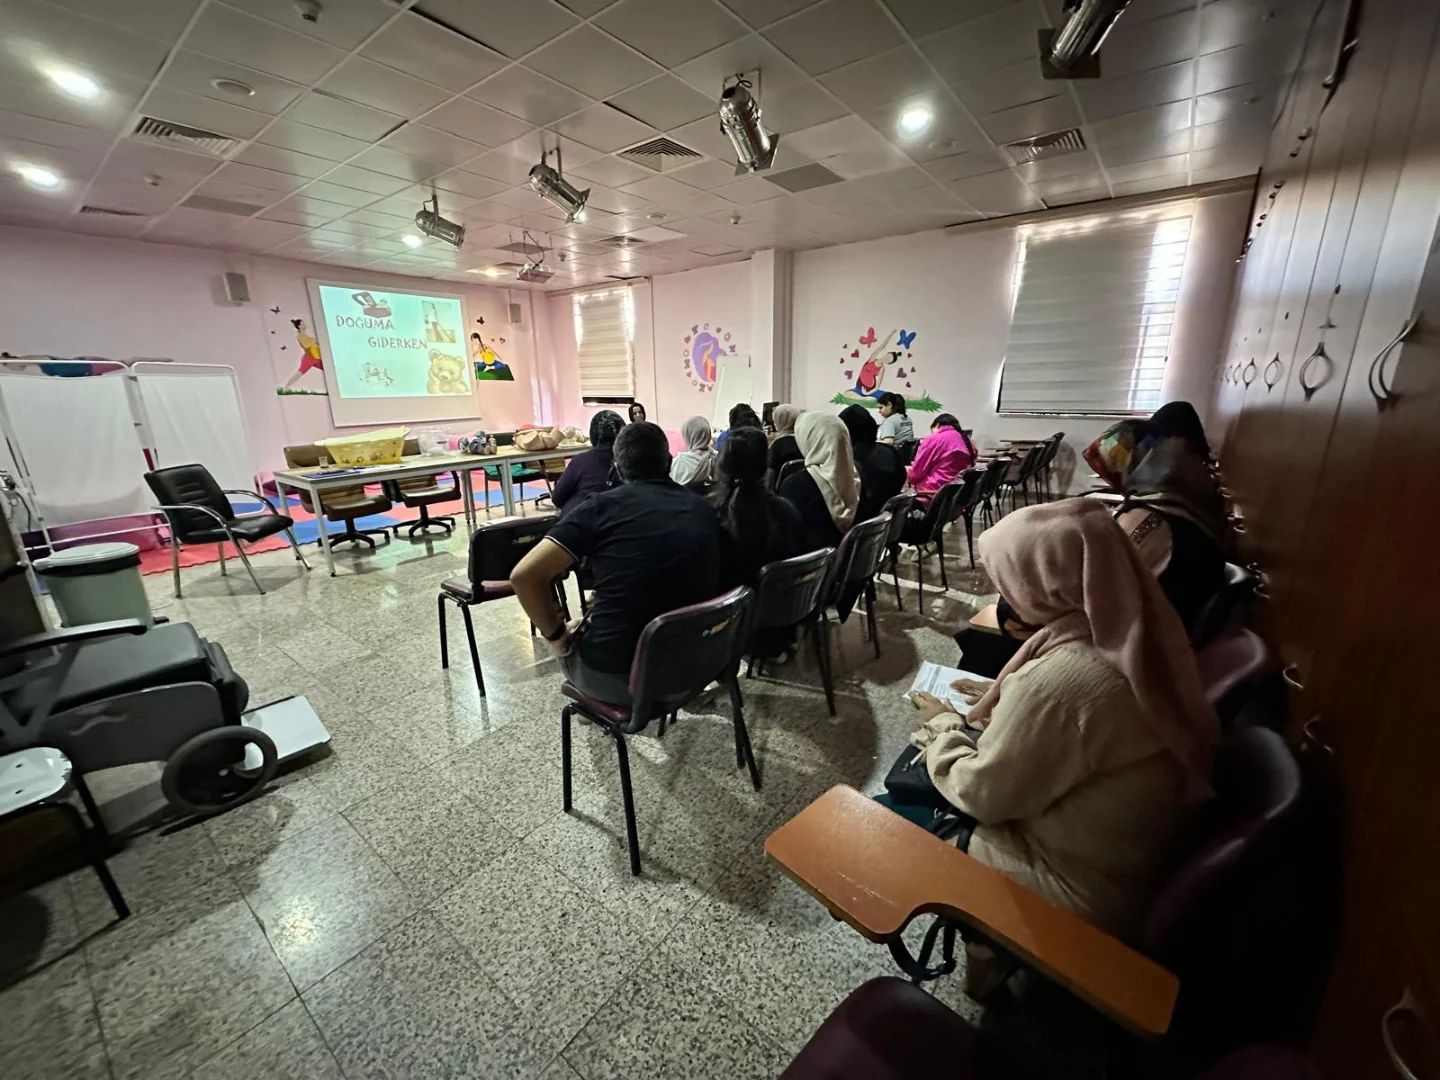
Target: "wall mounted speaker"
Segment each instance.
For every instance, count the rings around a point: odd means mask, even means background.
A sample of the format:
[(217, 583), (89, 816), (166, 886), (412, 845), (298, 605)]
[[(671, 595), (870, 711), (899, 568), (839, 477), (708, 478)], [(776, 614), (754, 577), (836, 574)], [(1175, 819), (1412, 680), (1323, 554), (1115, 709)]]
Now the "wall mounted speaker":
[(508, 314), (509, 322), (512, 326), (523, 325), (523, 309), (521, 304), (517, 303), (508, 303)]
[(250, 302), (251, 297), (246, 277), (243, 273), (233, 272), (228, 272), (223, 275), (226, 295), (232, 303), (241, 304)]

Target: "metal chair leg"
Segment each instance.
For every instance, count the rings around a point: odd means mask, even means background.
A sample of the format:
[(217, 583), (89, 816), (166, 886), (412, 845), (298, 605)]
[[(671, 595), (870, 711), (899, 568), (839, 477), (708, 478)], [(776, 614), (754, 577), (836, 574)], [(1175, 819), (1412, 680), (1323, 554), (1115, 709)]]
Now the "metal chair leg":
[(743, 708), (738, 684), (733, 676), (729, 681), (732, 715), (737, 755), (737, 765), (745, 765), (749, 771), (753, 788), (758, 791), (761, 787), (761, 781), (743, 716)]
[(438, 594), (437, 599), (437, 615), (441, 663), (442, 669), (448, 669), (449, 665), (448, 654), (448, 637), (445, 606), (446, 602), (443, 594)]
[(265, 591), (258, 580), (245, 552), (238, 541), (234, 541), (235, 549), (257, 590), (261, 595), (265, 595)]
[(463, 616), (466, 629), (468, 644), (480, 696), (484, 698), (486, 693), (481, 666), (474, 634), (470, 605), (461, 603), (460, 608)]
[(228, 576), (228, 571), (224, 548), (224, 542), (217, 542), (217, 556), (222, 576)]
[(179, 543), (172, 530), (171, 542), (172, 566), (175, 590), (174, 594), (177, 599), (182, 598), (182, 593), (180, 569), (180, 550)]
[(116, 913), (118, 920), (129, 918), (130, 910), (113, 877), (105, 860), (105, 853), (98, 850), (95, 842), (96, 838), (86, 826), (78, 810), (68, 802), (51, 803), (65, 812), (81, 843), (85, 845), (90, 862)]
[(102, 839), (107, 853), (114, 850), (113, 840), (104, 822), (93, 794), (82, 774), (77, 770), (72, 773), (75, 786), (80, 796), (94, 830)]
[(892, 581), (896, 598), (897, 610), (903, 610), (903, 606), (898, 581), (898, 546), (891, 551), (890, 565), (891, 564)]
[(633, 795), (627, 748), (624, 733), (607, 728), (615, 742), (620, 775), (630, 865), (632, 876), (639, 876), (641, 871)]
[(948, 592), (950, 588), (948, 580), (945, 562), (944, 537), (943, 527), (937, 535), (937, 550), (939, 562), (942, 585), (943, 590)]
[(572, 807), (572, 759), (571, 726), (573, 707), (567, 706), (562, 709), (561, 720), (562, 780), (562, 809), (568, 813)]
[(964, 515), (964, 520), (966, 532), (970, 569), (975, 569), (974, 545), (973, 530), (973, 511)]
[(286, 528), (285, 532), (294, 552), (295, 557), (308, 572), (311, 568), (303, 554), (293, 531), (291, 528)]
[(820, 669), (828, 709), (831, 716), (837, 715), (836, 711), (830, 653), (830, 640), (828, 619), (823, 609), (819, 614), (814, 634), (814, 647), (818, 665)]
[(923, 546), (916, 544), (917, 562), (917, 571), (918, 601), (917, 612), (923, 616), (924, 612), (924, 580), (923, 575), (924, 559), (925, 555)]
[(871, 640), (873, 645), (875, 657), (879, 659), (881, 652), (878, 637), (878, 626), (876, 618), (876, 595), (873, 581), (867, 582), (864, 592), (864, 597)]

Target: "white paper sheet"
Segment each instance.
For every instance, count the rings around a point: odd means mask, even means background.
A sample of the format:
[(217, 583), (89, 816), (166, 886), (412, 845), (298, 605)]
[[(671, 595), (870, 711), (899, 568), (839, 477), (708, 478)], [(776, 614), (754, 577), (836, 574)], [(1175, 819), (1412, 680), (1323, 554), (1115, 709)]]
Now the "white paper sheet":
[(961, 692), (953, 689), (951, 683), (960, 679), (969, 679), (989, 684), (989, 679), (961, 669), (946, 667), (927, 661), (923, 661), (906, 695), (923, 692), (950, 703), (960, 715), (967, 716), (971, 710), (972, 706)]

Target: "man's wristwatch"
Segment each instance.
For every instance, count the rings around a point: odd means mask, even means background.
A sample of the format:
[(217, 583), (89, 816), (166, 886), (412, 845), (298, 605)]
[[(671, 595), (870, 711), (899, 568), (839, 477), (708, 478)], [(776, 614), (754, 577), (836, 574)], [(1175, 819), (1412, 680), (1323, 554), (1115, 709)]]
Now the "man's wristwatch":
[(546, 641), (552, 643), (556, 642), (563, 638), (567, 632), (568, 628), (566, 623), (563, 618), (554, 633), (547, 633), (543, 635)]

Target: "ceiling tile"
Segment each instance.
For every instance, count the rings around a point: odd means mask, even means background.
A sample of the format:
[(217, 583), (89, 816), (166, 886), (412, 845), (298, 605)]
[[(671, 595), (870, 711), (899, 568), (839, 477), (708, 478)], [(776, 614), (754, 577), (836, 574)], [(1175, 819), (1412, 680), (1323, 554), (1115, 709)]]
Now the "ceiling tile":
[(458, 98), (428, 113), (423, 119), (426, 125), (489, 147), (500, 145), (519, 137), (533, 129), (530, 123), (504, 112), (465, 98)]
[(1213, 0), (1202, 7), (1200, 14), (1200, 53), (1207, 53), (1242, 45), (1278, 33), (1296, 40), (1311, 16), (1311, 4), (1278, 4), (1271, 0)]
[(692, 249), (696, 253), (708, 256), (722, 256), (740, 253), (741, 249), (722, 243), (709, 243), (699, 245)]
[(686, 193), (663, 200), (660, 205), (675, 216), (692, 216), (724, 209), (732, 204), (712, 192), (692, 189)]
[(456, 169), (445, 172), (434, 178), (433, 183), (442, 190), (477, 200), (487, 198), (504, 189), (506, 185), (501, 181), (494, 180), (474, 173)]
[(193, 51), (253, 67), (293, 82), (311, 84), (343, 58), (339, 50), (219, 4), (209, 3), (186, 37), (186, 46)]
[(594, 98), (604, 99), (654, 76), (659, 72), (654, 64), (591, 26), (583, 26), (546, 45), (526, 58), (526, 65)]
[[(663, 130), (674, 128), (714, 112), (716, 108), (716, 100), (707, 97), (672, 75), (666, 74), (641, 84), (611, 98), (610, 104), (656, 129)], [(608, 148), (592, 142), (597, 148), (612, 149), (625, 143), (619, 142)], [(582, 141), (587, 141), (576, 133), (567, 131)], [(565, 123), (558, 127), (564, 132)]]
[(602, 102), (552, 125), (554, 130), (595, 150), (607, 153), (640, 142), (657, 135), (657, 130)]
[(493, 150), (466, 164), (466, 171), (513, 185), (526, 182), (530, 168), (539, 158), (539, 151), (537, 146), (534, 159), (528, 161), (517, 158), (510, 154)]
[[(285, 109), (306, 88), (238, 64), (212, 59), (193, 52), (177, 50), (158, 85), (162, 88), (214, 99), (222, 102), (273, 115)], [(221, 78), (237, 80), (250, 86), (254, 92), (247, 96), (238, 95), (216, 88), (212, 81)]]
[(696, 163), (673, 171), (669, 175), (682, 182), (703, 190), (713, 189), (732, 182), (736, 177), (734, 164), (713, 159), (704, 159)]
[(1072, 98), (1066, 94), (980, 117), (980, 125), (998, 143), (1008, 143), (1077, 126), (1081, 123), (1081, 115)]
[(291, 193), (303, 185), (306, 181), (304, 177), (236, 162), (231, 162), (222, 165), (213, 175), (213, 179), (217, 181), (241, 184), (277, 193), (268, 202), (277, 202), (282, 195)]
[(694, 193), (698, 190), (666, 176), (655, 176), (627, 185), (623, 190), (627, 193), (638, 196), (656, 204), (663, 204), (670, 199), (678, 199)]
[(1294, 65), (1293, 57), (1287, 64), (1277, 64), (1276, 57), (1277, 44), (1283, 50), (1291, 42), (1277, 43), (1272, 38), (1202, 55), (1196, 62), (1197, 68), (1196, 93), (1205, 94), (1252, 82), (1261, 81), (1276, 74), (1292, 70)]
[[(538, 132), (531, 136), (526, 136), (496, 148), (492, 152), (508, 156), (525, 165), (525, 174), (519, 182), (523, 182), (530, 167), (540, 160), (542, 149), (553, 152), (558, 146), (567, 170), (593, 160), (600, 155), (594, 150), (567, 137), (544, 132)], [(480, 171), (473, 165), (466, 165), (467, 170)]]
[(1101, 51), (1101, 69), (1103, 77), (1114, 77), (1177, 63), (1193, 56), (1195, 47), (1196, 17), (1193, 9), (1146, 22), (1128, 23), (1122, 18), (1106, 38)]
[(124, 29), (130, 32), (172, 42), (176, 40), (199, 4), (199, 0), (132, 0), (122, 5), (113, 4), (97, 5), (94, 0), (50, 0), (55, 5)]
[(217, 132), (241, 139), (253, 138), (273, 119), (266, 114), (211, 99), (155, 88), (141, 104), (141, 112), (158, 118)]
[(263, 144), (333, 161), (340, 161), (348, 159), (366, 148), (367, 143), (323, 128), (297, 122), (287, 116), (276, 120), (258, 136), (258, 141)]
[(611, 214), (628, 213), (650, 206), (651, 200), (638, 194), (616, 190), (597, 185), (586, 189), (590, 192), (586, 207), (593, 207)]
[(724, 4), (755, 28), (759, 28), (792, 14), (814, 4), (817, 0), (723, 0)]
[(920, 39), (916, 44), (935, 66), (941, 77), (954, 86), (965, 80), (1029, 59), (1039, 59), (1036, 31), (1046, 27), (1046, 20), (1036, 4), (1021, 0), (948, 30)]
[(925, 0), (885, 0), (886, 4), (900, 21), (910, 35), (917, 38), (945, 29), (956, 24), (976, 18), (1007, 5), (1011, 0)]
[(395, 14), (395, 8), (385, 0), (346, 0), (341, 4), (327, 4), (322, 18), (313, 22), (303, 19), (294, 0), (225, 0), (228, 4), (277, 23), (295, 33), (333, 45), (348, 52)]
[(1056, 197), (1077, 191), (1093, 191), (1097, 189), (1108, 194), (1108, 184), (1103, 173), (1096, 171), (1085, 173), (1079, 173), (1053, 179), (1037, 180), (1030, 185), (1048, 203)]
[(939, 180), (955, 180), (990, 173), (1007, 167), (1009, 162), (1005, 155), (997, 149), (985, 148), (939, 158), (926, 162), (925, 169)]
[(565, 7), (582, 17), (588, 17), (598, 12), (611, 4), (615, 0), (561, 0)]
[(548, 78), (520, 65), (515, 65), (483, 81), (466, 96), (522, 118), (535, 125), (545, 125), (587, 106), (591, 100)]
[(874, 0), (825, 0), (819, 4), (766, 29), (765, 36), (804, 69), (814, 75), (819, 75), (901, 43), (900, 33)]
[(749, 34), (676, 67), (674, 73), (712, 101), (718, 100), (724, 80), (737, 73), (761, 73), (757, 84), (762, 96), (784, 88), (808, 81), (809, 76), (791, 60), (758, 34)]
[(1135, 133), (1134, 137), (1097, 146), (1096, 153), (1104, 165), (1122, 164), (1155, 158), (1170, 156), (1189, 151), (1192, 145), (1192, 129), (1187, 127), (1176, 130), (1155, 132), (1152, 125), (1148, 131)]
[(1107, 169), (1112, 184), (1117, 186), (1121, 183), (1161, 176), (1173, 177), (1175, 183), (1183, 183), (1189, 168), (1189, 154), (1181, 154), (1168, 157), (1143, 161), (1119, 166), (1112, 166)]
[(324, 179), (329, 182), (369, 193), (376, 198), (392, 194), (406, 186), (406, 180), (350, 165), (342, 165), (330, 172)]
[(712, 0), (622, 0), (594, 19), (595, 24), (669, 69), (729, 42), (745, 36), (748, 27)]
[(1149, 178), (1112, 184), (1115, 198), (1164, 191), (1186, 186), (1184, 177), (1169, 174)]
[(916, 160), (925, 161), (987, 146), (990, 140), (961, 107), (946, 97), (926, 104), (932, 111), (931, 121), (923, 131), (911, 134), (902, 130), (898, 122), (909, 102), (895, 103), (861, 114), (862, 118), (879, 130), (892, 142)]
[(1268, 118), (1267, 106), (1274, 101), (1282, 86), (1279, 80), (1238, 86), (1197, 97), (1195, 101), (1195, 125), (1201, 125), (1236, 120), (1243, 122), (1248, 115)]
[(1068, 206), (1096, 202), (1110, 198), (1110, 190), (1107, 184), (1056, 192), (1043, 196), (1045, 203), (1048, 207)]
[(1067, 152), (1054, 157), (1048, 157), (1011, 167), (1018, 177), (1030, 183), (1043, 180), (1051, 180), (1083, 173), (1097, 173), (1102, 165), (1093, 150)]
[[(1256, 117), (1247, 113), (1223, 122), (1193, 127), (1193, 149), (1200, 150), (1228, 144), (1260, 142), (1263, 146), (1268, 140), (1268, 125), (1263, 117)], [(1146, 156), (1163, 156), (1157, 153)]]
[(17, 113), (0, 111), (0, 144), (16, 140), (64, 149), (91, 153), (97, 161), (109, 147), (112, 140), (110, 133)]
[(374, 146), (357, 156), (352, 163), (360, 167), (397, 177), (413, 182), (427, 179), (446, 168), (443, 163), (428, 161), (400, 151), (383, 146)]
[(572, 173), (581, 179), (611, 187), (619, 187), (629, 183), (655, 175), (652, 171), (628, 161), (612, 156), (605, 156), (572, 168), (567, 166), (567, 174)]
[(1101, 146), (1111, 143), (1122, 143), (1149, 136), (1164, 134), (1191, 127), (1192, 101), (1183, 101), (1161, 105), (1092, 122), (1086, 125), (1092, 138), (1087, 140)]
[[(786, 88), (764, 92), (761, 102), (763, 126), (768, 130), (783, 135), (791, 133), (845, 116), (847, 108), (812, 80)], [(719, 121), (713, 121), (717, 129)]]
[(355, 56), (346, 61), (318, 85), (323, 91), (379, 109), (413, 119), (452, 96), (448, 91), (381, 64)]
[(706, 155), (721, 161), (734, 161), (735, 153), (728, 139), (720, 129), (718, 120), (712, 117), (707, 117), (668, 131), (669, 136), (679, 142)]
[(354, 211), (343, 220), (350, 221), (356, 221), (382, 228), (398, 230), (413, 227), (413, 215), (404, 215), (387, 213), (368, 208)]
[(424, 0), (419, 6), (427, 13), (471, 38), (511, 58), (519, 58), (577, 24), (576, 16), (551, 0)]
[(293, 197), (261, 213), (260, 217), (267, 220), (283, 221), (298, 224), (314, 226), (332, 222), (354, 208), (341, 204), (323, 203), (317, 200), (308, 200), (298, 197)]
[(837, 97), (856, 111), (863, 111), (904, 98), (937, 96), (944, 93), (928, 64), (912, 45), (905, 44), (841, 67), (821, 77), (819, 81)]
[(1126, 76), (1103, 78), (1096, 80), (1076, 80), (1072, 83), (1086, 117), (1091, 120), (1101, 119), (1142, 108), (1190, 98), (1194, 93), (1195, 61), (1188, 60)]
[(1256, 171), (1260, 166), (1265, 148), (1263, 143), (1257, 140), (1248, 144), (1228, 144), (1193, 152), (1189, 155), (1192, 172), (1226, 170), (1230, 176), (1245, 175)]
[(1041, 208), (1039, 200), (1023, 182), (1012, 173), (1007, 170), (950, 182), (949, 187), (977, 211), (987, 215), (998, 215), (1018, 213)]
[[(1044, 79), (1039, 62), (1031, 57), (976, 77), (955, 80), (954, 88), (963, 103), (978, 116), (1045, 99), (1064, 92), (1066, 83)], [(1075, 80), (1069, 84), (1076, 87), (1090, 87), (1095, 80)]]
[(316, 91), (304, 95), (288, 112), (285, 119), (289, 119), (371, 143), (405, 121), (403, 117), (362, 104)]
[(505, 66), (507, 60), (500, 54), (432, 21), (406, 11), (363, 48), (361, 55), (404, 72), (415, 72), (426, 80), (454, 91), (463, 90)]
[(316, 180), (309, 183), (301, 194), (307, 197), (342, 204), (352, 208), (363, 207), (375, 202), (380, 196), (371, 192), (347, 187), (324, 180)]
[(36, 79), (27, 71), (15, 82), (0, 76), (0, 99), (12, 115), (19, 114), (114, 134), (128, 127), (131, 115), (148, 89), (148, 80), (98, 73), (95, 77), (102, 87), (102, 94), (94, 100), (83, 101), (61, 91), (47, 79)]
[(28, 73), (41, 69), (49, 60), (63, 58), (64, 64), (89, 73), (103, 82), (101, 75), (106, 73), (149, 80), (158, 70), (169, 50), (165, 43), (31, 0), (6, 0), (3, 11), (4, 31), (0, 36), (0, 55), (8, 58), (7, 68), (13, 78), (29, 77)]
[(407, 124), (386, 138), (380, 145), (385, 148), (439, 163), (446, 166), (454, 166), (477, 156), (485, 149), (477, 144), (453, 135), (413, 122)]

